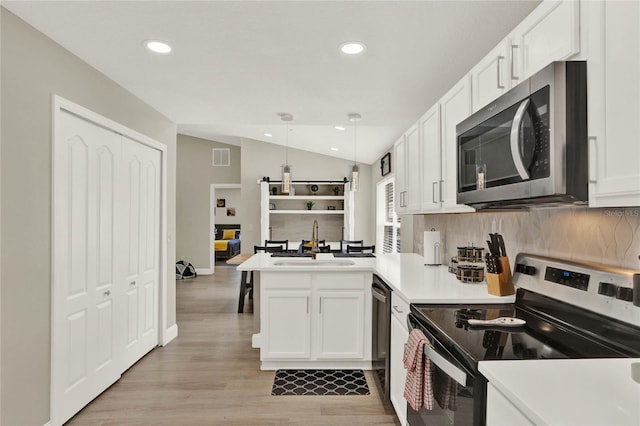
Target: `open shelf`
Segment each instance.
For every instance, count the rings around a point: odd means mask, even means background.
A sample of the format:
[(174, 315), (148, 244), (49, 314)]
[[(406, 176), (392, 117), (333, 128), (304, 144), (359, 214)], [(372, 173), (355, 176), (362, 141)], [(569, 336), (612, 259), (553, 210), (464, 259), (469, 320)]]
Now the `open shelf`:
[(344, 210), (269, 210), (269, 214), (296, 214), (309, 215), (313, 214), (318, 215), (344, 214)]
[(344, 196), (313, 195), (279, 195), (273, 196), (269, 196), (269, 200), (344, 200)]

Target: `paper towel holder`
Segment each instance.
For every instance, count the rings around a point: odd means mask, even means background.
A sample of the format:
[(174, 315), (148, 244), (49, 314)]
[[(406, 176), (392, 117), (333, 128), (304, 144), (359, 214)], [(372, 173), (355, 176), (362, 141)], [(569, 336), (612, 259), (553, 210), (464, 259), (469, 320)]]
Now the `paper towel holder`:
[[(439, 266), (441, 265), (440, 256), (440, 243), (441, 242), (437, 241), (433, 243), (433, 257), (432, 262), (426, 261), (429, 263), (425, 263), (425, 266)], [(435, 232), (435, 228), (431, 228), (431, 232)], [(425, 253), (426, 251), (426, 246), (425, 248)]]

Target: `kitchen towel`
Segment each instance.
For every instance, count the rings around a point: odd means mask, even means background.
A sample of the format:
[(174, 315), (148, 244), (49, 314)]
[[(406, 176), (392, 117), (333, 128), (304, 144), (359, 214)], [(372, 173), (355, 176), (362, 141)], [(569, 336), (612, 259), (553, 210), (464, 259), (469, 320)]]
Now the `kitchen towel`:
[(410, 334), (404, 354), (403, 359), (403, 363), (407, 369), (407, 373), (404, 393), (404, 397), (412, 408), (417, 411), (423, 408), (429, 410), (433, 409), (433, 391), (431, 378), (432, 374), (431, 361), (425, 357), (423, 348), (424, 344), (430, 344), (424, 334), (418, 329), (414, 329)]
[(424, 246), (424, 261), (425, 265), (441, 265), (440, 256), (440, 231), (436, 231), (433, 229), (430, 231), (424, 231), (423, 248)]

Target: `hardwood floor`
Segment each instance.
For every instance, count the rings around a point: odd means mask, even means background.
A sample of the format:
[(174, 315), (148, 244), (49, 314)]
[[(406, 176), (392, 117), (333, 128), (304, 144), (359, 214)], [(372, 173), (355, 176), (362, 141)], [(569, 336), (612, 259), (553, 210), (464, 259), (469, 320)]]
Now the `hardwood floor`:
[(177, 316), (179, 336), (165, 347), (155, 349), (124, 373), (122, 378), (69, 421), (70, 425), (323, 425), (399, 425), (390, 405), (383, 405), (370, 371), (366, 373), (371, 394), (367, 396), (270, 396), (274, 372), (259, 371), (259, 350), (250, 347), (253, 317), (251, 303), (245, 305), (245, 314), (237, 314), (237, 306), (240, 275), (233, 266), (216, 267), (216, 275), (177, 282)]

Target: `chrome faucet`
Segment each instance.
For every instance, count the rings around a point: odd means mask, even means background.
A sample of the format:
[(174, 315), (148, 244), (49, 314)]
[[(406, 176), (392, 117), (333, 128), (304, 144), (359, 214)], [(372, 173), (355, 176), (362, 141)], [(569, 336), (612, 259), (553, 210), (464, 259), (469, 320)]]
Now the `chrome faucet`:
[(319, 237), (318, 235), (319, 231), (318, 229), (319, 227), (317, 219), (314, 219), (312, 227), (312, 240), (311, 238), (312, 243), (311, 252), (315, 254), (319, 252)]

